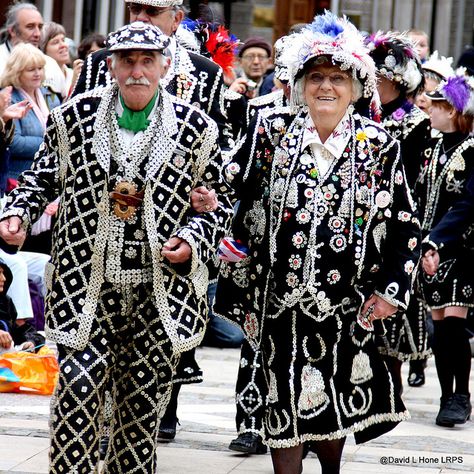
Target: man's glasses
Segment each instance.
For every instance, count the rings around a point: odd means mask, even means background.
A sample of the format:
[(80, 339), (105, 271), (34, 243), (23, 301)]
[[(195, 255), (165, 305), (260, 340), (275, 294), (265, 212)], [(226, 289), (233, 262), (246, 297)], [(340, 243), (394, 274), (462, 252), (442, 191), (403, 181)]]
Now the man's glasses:
[(315, 72), (310, 74), (309, 74), (307, 79), (313, 83), (318, 85), (323, 83), (326, 78), (328, 78), (331, 84), (338, 86), (345, 84), (347, 80), (348, 82), (349, 76), (342, 73), (337, 73), (337, 72), (326, 75), (321, 73)]
[(129, 3), (128, 6), (130, 13), (134, 15), (139, 15), (143, 10), (147, 16), (151, 17), (155, 17), (165, 12), (173, 9), (173, 7), (166, 8), (162, 8), (145, 5), (137, 3)]
[(265, 55), (253, 54), (242, 55), (242, 59), (249, 61), (253, 61), (256, 59), (260, 61), (263, 61), (269, 59), (269, 56)]

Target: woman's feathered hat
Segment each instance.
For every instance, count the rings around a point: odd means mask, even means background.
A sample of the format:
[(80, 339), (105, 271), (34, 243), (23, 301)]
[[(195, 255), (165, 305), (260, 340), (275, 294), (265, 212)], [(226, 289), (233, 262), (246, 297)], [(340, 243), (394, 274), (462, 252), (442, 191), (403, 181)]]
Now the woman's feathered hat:
[(474, 77), (466, 75), (465, 68), (458, 68), (455, 75), (447, 78), (446, 80), (441, 82), (439, 86), (432, 92), (426, 94), (432, 101), (445, 100), (459, 112), (465, 115), (474, 115)]
[(288, 67), (292, 92), (292, 105), (301, 105), (302, 97), (297, 97), (301, 94), (295, 91), (295, 84), (304, 72), (305, 66), (313, 59), (319, 56), (328, 56), (334, 64), (338, 65), (341, 69), (352, 73), (353, 78), (358, 79), (363, 86), (363, 97), (372, 98), (376, 93), (376, 70), (374, 62), (370, 56), (367, 48), (364, 44), (364, 38), (354, 25), (345, 17), (338, 17), (327, 10), (323, 15), (316, 16), (313, 22), (297, 33), (290, 35), (288, 40), (289, 44), (285, 48), (280, 61)]
[(378, 32), (366, 38), (366, 43), (370, 51), (370, 55), (374, 60), (379, 74), (398, 84), (402, 90), (415, 95), (424, 85), (424, 79), (421, 62), (417, 51), (413, 43), (406, 33), (385, 32), (379, 31)]
[(234, 66), (235, 56), (240, 42), (238, 38), (230, 33), (223, 25), (216, 23), (212, 23), (186, 18), (180, 25), (176, 33), (177, 41), (185, 48), (202, 55), (211, 59), (222, 68), (225, 74), (229, 74)]

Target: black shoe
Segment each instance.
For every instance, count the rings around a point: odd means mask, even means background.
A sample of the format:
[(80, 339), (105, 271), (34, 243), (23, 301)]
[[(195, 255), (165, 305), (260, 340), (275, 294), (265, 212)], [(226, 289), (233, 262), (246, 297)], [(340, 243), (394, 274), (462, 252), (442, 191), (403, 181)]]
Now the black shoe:
[(425, 378), (424, 371), (422, 372), (412, 372), (409, 374), (408, 381), (408, 385), (412, 387), (419, 387), (424, 385), (425, 383)]
[(102, 436), (99, 443), (99, 450), (100, 460), (104, 460), (105, 459), (109, 443), (109, 437), (107, 436)]
[(267, 454), (267, 447), (263, 444), (261, 436), (250, 432), (246, 432), (239, 435), (236, 439), (232, 440), (228, 449), (240, 452), (250, 454)]
[(436, 419), (436, 424), (441, 426), (452, 427), (456, 424), (463, 424), (470, 419), (472, 407), (470, 402), (469, 395), (454, 393), (446, 402), (444, 406), (440, 410)]
[(176, 435), (176, 427), (179, 422), (178, 418), (175, 417), (170, 420), (166, 420), (164, 417), (161, 421), (158, 433), (158, 438), (164, 440), (168, 440), (170, 441), (174, 439)]

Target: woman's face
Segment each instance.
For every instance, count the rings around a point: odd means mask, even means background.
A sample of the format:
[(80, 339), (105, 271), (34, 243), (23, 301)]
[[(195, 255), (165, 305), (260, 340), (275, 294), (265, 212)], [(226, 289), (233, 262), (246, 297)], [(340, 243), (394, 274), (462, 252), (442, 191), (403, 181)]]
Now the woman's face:
[(29, 66), (24, 69), (21, 73), (19, 77), (19, 81), (22, 88), (28, 91), (31, 91), (40, 87), (44, 79), (44, 66)]
[(69, 63), (70, 61), (69, 49), (67, 44), (65, 41), (65, 34), (58, 34), (48, 41), (45, 52), (49, 56), (56, 60), (56, 62), (62, 66)]
[(381, 102), (383, 105), (388, 103), (396, 99), (400, 94), (400, 92), (394, 83), (394, 82), (381, 75), (378, 75), (377, 80), (377, 90), (378, 90)]
[(429, 109), (430, 119), (432, 127), (442, 132), (450, 132), (454, 131), (454, 125), (453, 121), (454, 115), (454, 109), (447, 109), (439, 105), (437, 101), (433, 101)]
[[(429, 108), (432, 102), (424, 93), (420, 93), (417, 97), (415, 102), (418, 107), (426, 113), (429, 114)], [(439, 83), (434, 79), (428, 76), (425, 80), (425, 85), (424, 92), (426, 93), (431, 92), (436, 89)]]
[(97, 51), (103, 47), (100, 46), (94, 41), (92, 44), (88, 53), (88, 55), (93, 53)]
[(323, 115), (329, 118), (331, 117), (338, 121), (343, 117), (353, 98), (353, 91), (352, 78), (347, 72), (343, 71), (337, 66), (327, 63), (312, 66), (307, 72), (305, 76), (304, 97), (307, 104), (312, 114)]

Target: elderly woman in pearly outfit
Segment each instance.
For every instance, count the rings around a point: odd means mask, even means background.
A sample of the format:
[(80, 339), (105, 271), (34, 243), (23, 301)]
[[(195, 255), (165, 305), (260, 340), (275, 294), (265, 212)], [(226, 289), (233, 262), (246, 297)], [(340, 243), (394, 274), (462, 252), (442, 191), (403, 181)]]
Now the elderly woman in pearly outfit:
[(226, 167), (226, 175), (242, 201), (234, 222), (234, 237), (248, 247), (247, 256), (237, 263), (223, 263), (214, 310), (219, 314), (240, 324), (249, 342), (262, 350), (264, 374), (268, 385), (267, 405), (264, 420), (264, 441), (271, 449), (275, 473), (300, 474), (302, 466), (303, 442), (317, 453), (323, 472), (338, 472), (346, 435), (353, 434), (357, 443), (367, 441), (388, 431), (409, 416), (374, 343), (374, 332), (382, 329), (382, 320), (407, 307), (418, 251), (419, 224), (405, 179), (398, 143), (382, 127), (355, 112), (353, 105), (363, 99), (376, 105), (376, 84), (375, 67), (359, 33), (351, 23), (328, 12), (295, 36), (282, 59), (290, 71), (291, 107), (279, 107), (259, 113), (252, 123), (246, 137)]

